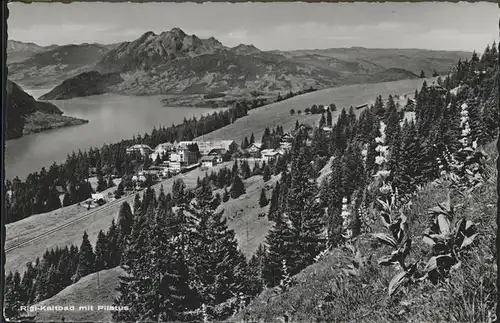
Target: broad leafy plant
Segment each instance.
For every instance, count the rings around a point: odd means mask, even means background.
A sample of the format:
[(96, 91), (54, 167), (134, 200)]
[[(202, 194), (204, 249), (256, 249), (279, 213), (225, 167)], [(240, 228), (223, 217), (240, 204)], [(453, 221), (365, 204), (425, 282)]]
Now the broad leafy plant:
[(454, 210), (450, 202), (449, 194), (446, 201), (429, 210), (429, 214), (431, 221), (431, 226), (427, 233), (423, 234), (423, 241), (432, 247), (432, 256), (429, 260), (425, 269), (425, 273), (431, 282), (436, 283), (440, 280), (447, 278), (451, 269), (460, 266), (460, 257), (463, 252), (472, 245), (477, 235), (475, 226), (471, 221), (463, 219), (457, 222), (453, 228), (451, 224), (454, 216)]
[[(417, 269), (418, 262), (407, 263), (406, 259), (410, 252), (412, 240), (408, 235), (408, 228), (407, 217), (399, 210), (395, 209), (396, 199), (393, 193), (391, 201), (386, 202), (378, 200), (382, 207), (381, 214), (381, 223), (388, 229), (389, 233), (376, 233), (372, 235), (380, 241), (380, 242), (391, 247), (393, 250), (391, 254), (380, 258), (378, 264), (386, 266), (396, 266), (400, 268), (400, 272), (393, 277), (389, 284), (389, 294), (390, 296), (397, 292), (403, 285), (412, 283), (422, 278)], [(399, 216), (394, 215), (399, 211)]]

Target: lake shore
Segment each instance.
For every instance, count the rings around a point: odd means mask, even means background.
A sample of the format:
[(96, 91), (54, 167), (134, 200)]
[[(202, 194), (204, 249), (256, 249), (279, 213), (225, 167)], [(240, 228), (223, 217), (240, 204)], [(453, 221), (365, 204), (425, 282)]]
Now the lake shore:
[(29, 116), (25, 120), (25, 125), (23, 131), (23, 136), (41, 132), (47, 130), (57, 129), (58, 128), (74, 126), (89, 123), (89, 120), (76, 118), (63, 115), (55, 114), (49, 114), (40, 112), (36, 112)]

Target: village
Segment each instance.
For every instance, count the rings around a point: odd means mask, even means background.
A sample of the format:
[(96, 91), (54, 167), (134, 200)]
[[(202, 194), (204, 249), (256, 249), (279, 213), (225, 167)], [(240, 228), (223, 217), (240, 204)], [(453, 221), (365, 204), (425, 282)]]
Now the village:
[(259, 142), (254, 142), (243, 148), (233, 140), (193, 141), (168, 142), (157, 145), (154, 149), (144, 144), (137, 144), (127, 148), (127, 154), (135, 154), (149, 160), (149, 163), (144, 163), (142, 167), (138, 169), (132, 178), (137, 190), (143, 188), (148, 180), (154, 182), (174, 176), (180, 173), (184, 173), (199, 167), (206, 170), (224, 162), (235, 161), (252, 160), (256, 162), (275, 163), (277, 159), (285, 155), (291, 148), (291, 144), (293, 137), (290, 133), (286, 133), (281, 136), (281, 140), (278, 148), (270, 148)]

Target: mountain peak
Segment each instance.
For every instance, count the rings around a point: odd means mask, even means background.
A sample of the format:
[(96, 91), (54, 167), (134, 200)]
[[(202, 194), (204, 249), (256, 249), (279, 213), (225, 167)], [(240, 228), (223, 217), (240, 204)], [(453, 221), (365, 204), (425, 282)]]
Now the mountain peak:
[(168, 33), (175, 34), (181, 36), (186, 36), (186, 34), (183, 30), (178, 27), (175, 27), (171, 29)]
[(249, 45), (245, 44), (240, 44), (230, 49), (237, 54), (247, 54), (245, 55), (260, 53), (261, 51), (256, 47), (252, 44)]

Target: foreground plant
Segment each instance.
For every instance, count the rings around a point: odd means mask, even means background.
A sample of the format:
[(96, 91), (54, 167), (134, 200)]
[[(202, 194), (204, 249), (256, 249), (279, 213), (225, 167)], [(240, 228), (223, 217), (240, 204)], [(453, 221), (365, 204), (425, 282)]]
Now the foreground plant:
[(461, 256), (473, 243), (478, 234), (474, 224), (468, 220), (462, 219), (456, 223), (455, 227), (450, 227), (454, 216), (454, 210), (451, 204), (449, 194), (446, 201), (429, 210), (429, 214), (431, 218), (431, 228), (423, 236), (423, 241), (432, 247), (432, 256), (429, 260), (425, 269), (425, 273), (431, 282), (435, 284), (440, 280), (446, 279), (449, 275), (451, 269), (460, 267), (460, 260)]

